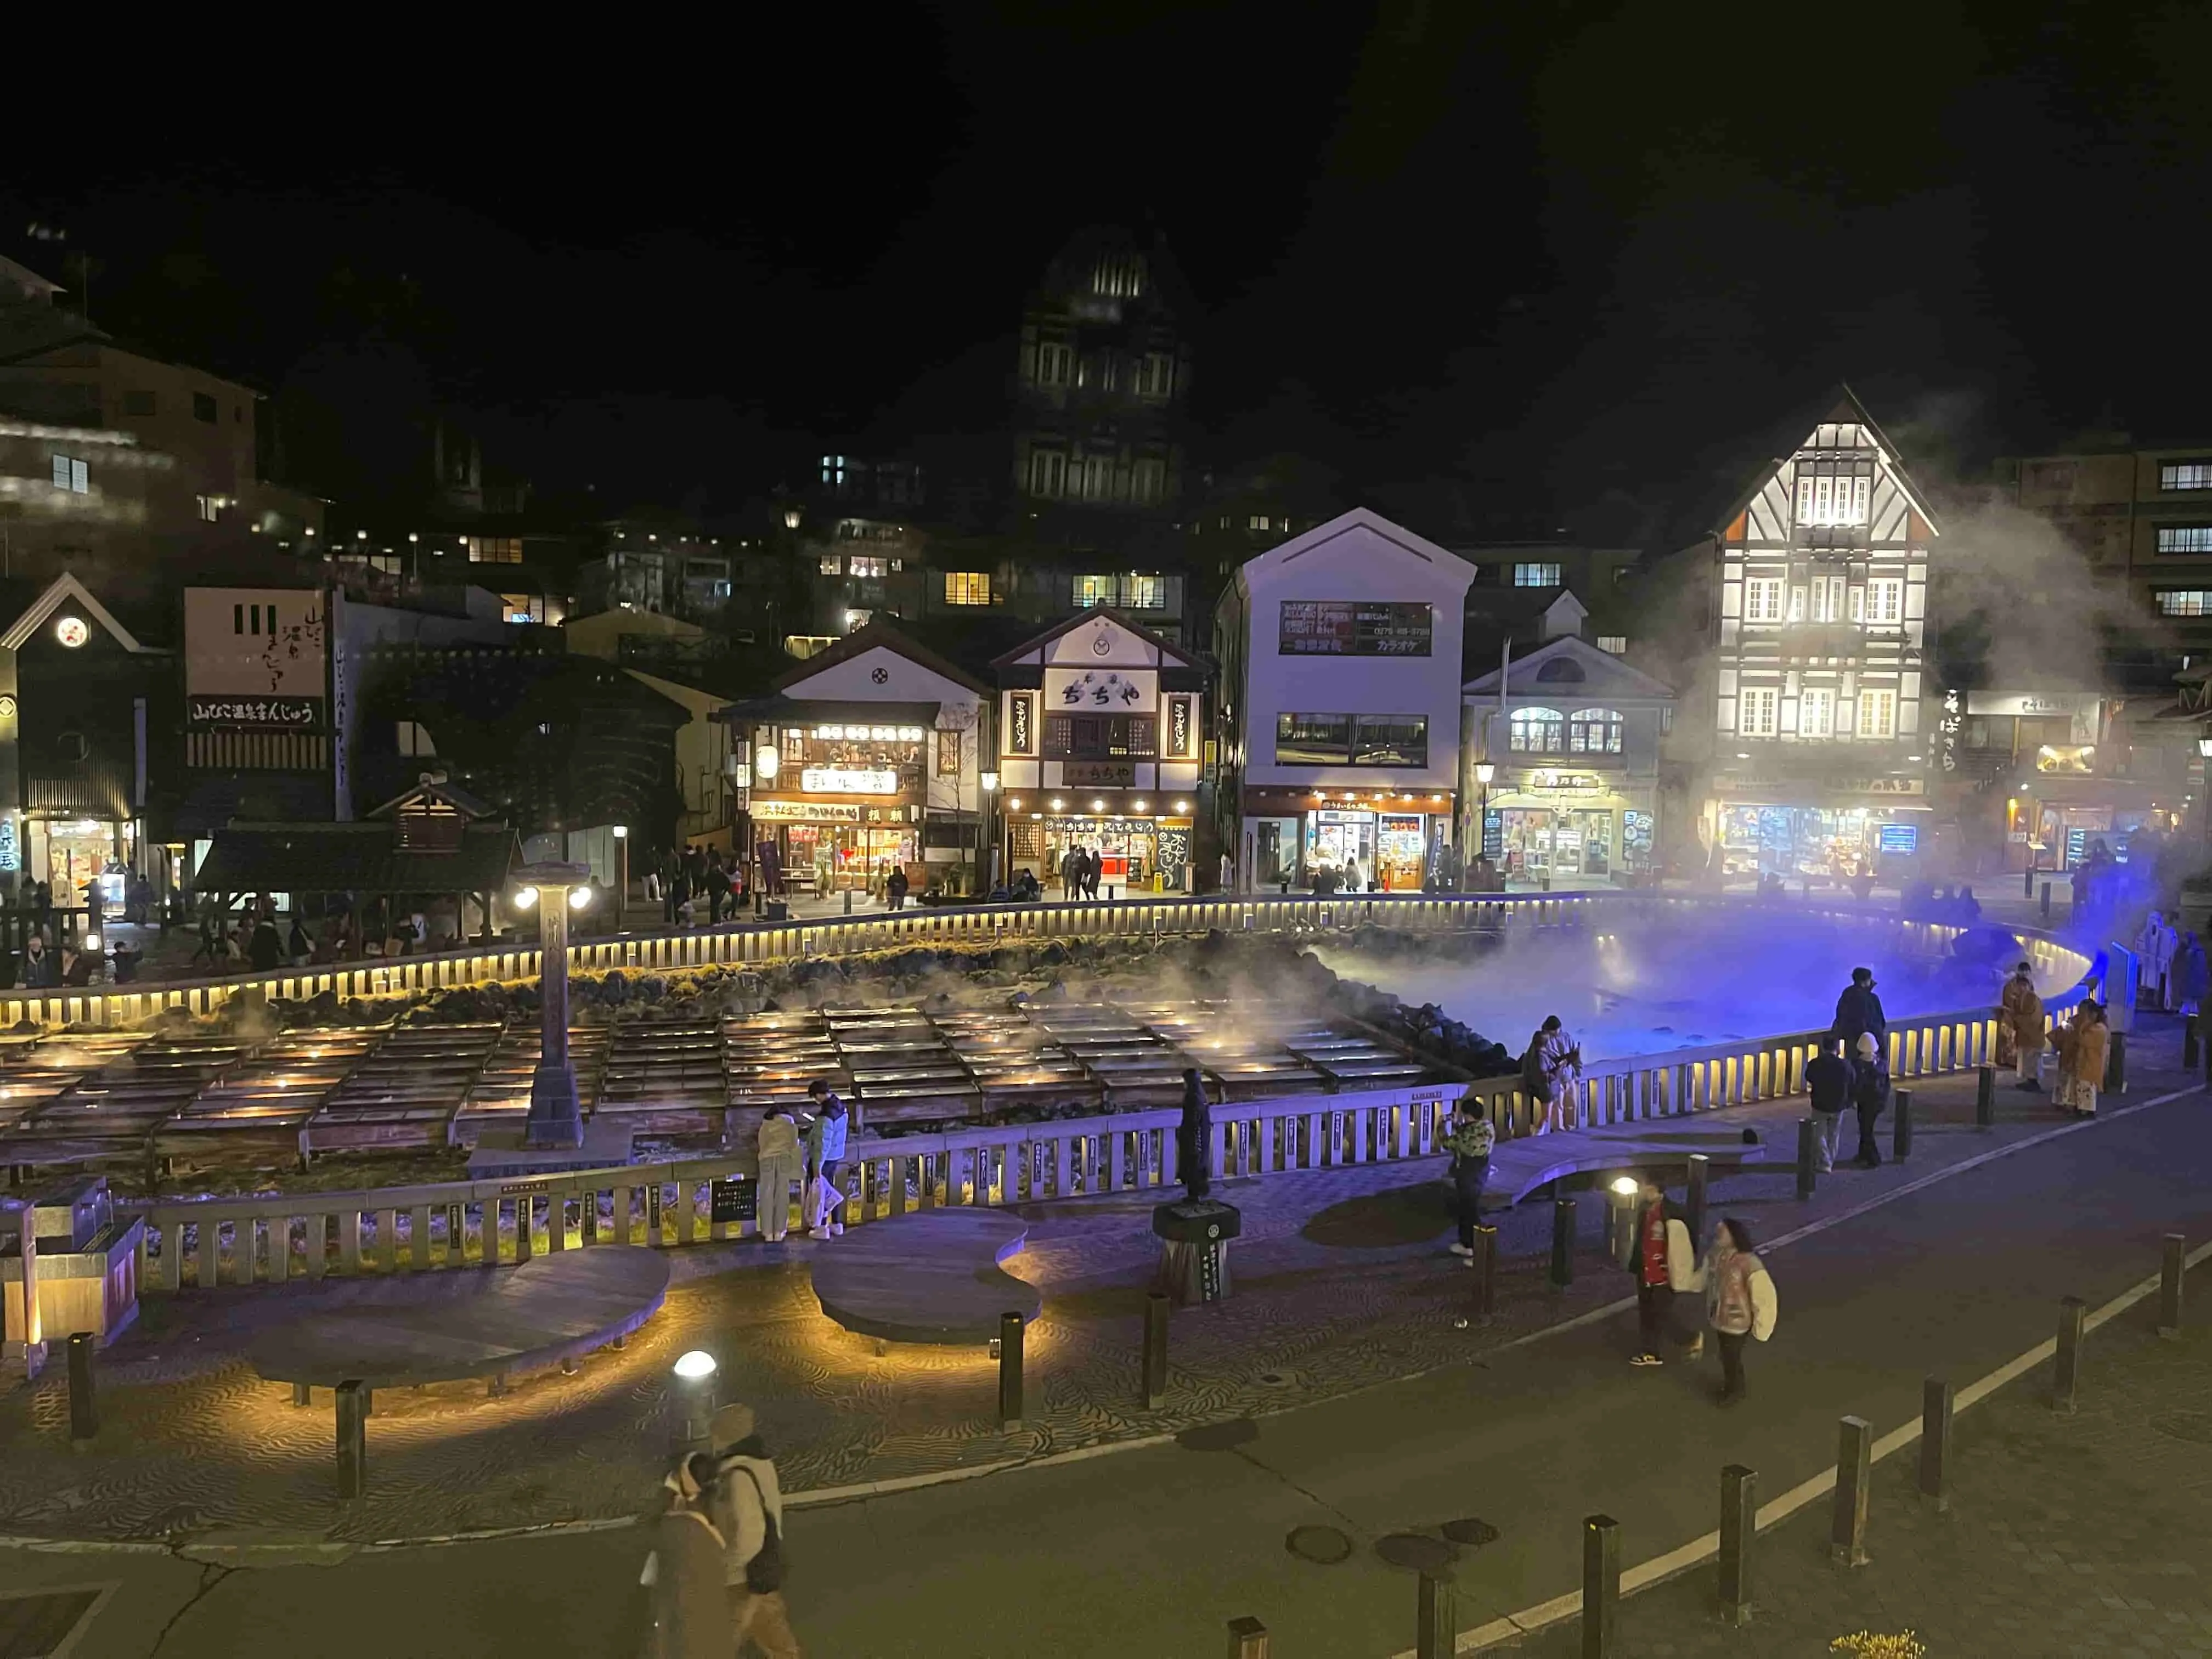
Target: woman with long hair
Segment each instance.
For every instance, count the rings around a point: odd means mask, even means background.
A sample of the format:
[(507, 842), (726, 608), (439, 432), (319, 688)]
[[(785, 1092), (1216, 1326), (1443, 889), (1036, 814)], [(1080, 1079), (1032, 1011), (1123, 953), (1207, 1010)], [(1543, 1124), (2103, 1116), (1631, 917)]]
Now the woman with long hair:
[(1768, 1340), (1775, 1328), (1779, 1309), (1772, 1280), (1756, 1253), (1753, 1237), (1744, 1221), (1729, 1217), (1720, 1223), (1706, 1269), (1707, 1318), (1716, 1335), (1724, 1379), (1718, 1401), (1724, 1406), (1735, 1404), (1746, 1395), (1742, 1355), (1746, 1340)]

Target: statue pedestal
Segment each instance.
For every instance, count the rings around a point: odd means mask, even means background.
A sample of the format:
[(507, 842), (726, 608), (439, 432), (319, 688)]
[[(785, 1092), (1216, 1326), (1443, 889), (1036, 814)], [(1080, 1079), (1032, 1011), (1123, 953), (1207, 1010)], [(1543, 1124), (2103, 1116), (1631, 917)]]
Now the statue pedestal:
[(1227, 1247), (1241, 1232), (1241, 1212), (1234, 1206), (1210, 1198), (1182, 1200), (1155, 1207), (1152, 1231), (1163, 1240), (1162, 1255), (1152, 1288), (1168, 1296), (1178, 1307), (1224, 1299), (1231, 1292)]

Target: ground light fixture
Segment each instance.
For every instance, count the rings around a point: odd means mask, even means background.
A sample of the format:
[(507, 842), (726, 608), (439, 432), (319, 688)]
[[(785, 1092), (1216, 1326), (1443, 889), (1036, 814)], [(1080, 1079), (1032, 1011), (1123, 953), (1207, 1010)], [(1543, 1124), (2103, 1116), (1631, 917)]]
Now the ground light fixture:
[(1612, 1193), (1623, 1197), (1632, 1197), (1638, 1191), (1638, 1184), (1635, 1178), (1624, 1176), (1614, 1180), (1610, 1185)]
[(684, 1413), (684, 1438), (687, 1445), (700, 1445), (711, 1438), (711, 1419), (716, 1401), (715, 1378), (719, 1365), (712, 1355), (703, 1351), (691, 1350), (678, 1357), (672, 1368)]
[(675, 1374), (681, 1381), (694, 1382), (712, 1377), (718, 1370), (717, 1363), (712, 1356), (703, 1351), (691, 1350), (680, 1356), (672, 1367)]

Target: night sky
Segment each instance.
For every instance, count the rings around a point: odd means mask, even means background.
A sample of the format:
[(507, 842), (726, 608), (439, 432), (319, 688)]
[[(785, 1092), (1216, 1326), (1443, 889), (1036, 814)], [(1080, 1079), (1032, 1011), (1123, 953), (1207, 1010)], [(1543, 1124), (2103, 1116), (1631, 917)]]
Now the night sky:
[[(1470, 520), (1510, 533), (1547, 521), (1615, 538), (1743, 461), (1741, 441), (1833, 380), (1848, 378), (1923, 464), (1966, 464), (2116, 426), (2147, 441), (2203, 434), (2203, 210), (2212, 184), (2212, 7), (1852, 8), (1443, 3), (1360, 5), (798, 8), (690, 40), (644, 18), (541, 50), (510, 38), (368, 40), (313, 73), (234, 64), (205, 119), (180, 118), (171, 92), (50, 106), (54, 161), (9, 169), (0, 247), (64, 277), (54, 246), (21, 239), (31, 220), (63, 224), (95, 261), (91, 309), (106, 327), (270, 388), (370, 386), (481, 410), (495, 458), (554, 488), (590, 483), (612, 507), (642, 497), (729, 502), (795, 471), (817, 442), (857, 445), (921, 419), (969, 428), (988, 419), (953, 389), (1001, 372), (1022, 297), (1059, 241), (1085, 222), (1125, 222), (1164, 234), (1196, 301), (1194, 415), (1212, 460), (1296, 449), (1340, 470), (1358, 495), (1417, 510), (1444, 491)], [(41, 112), (17, 108), (18, 161), (37, 155)]]

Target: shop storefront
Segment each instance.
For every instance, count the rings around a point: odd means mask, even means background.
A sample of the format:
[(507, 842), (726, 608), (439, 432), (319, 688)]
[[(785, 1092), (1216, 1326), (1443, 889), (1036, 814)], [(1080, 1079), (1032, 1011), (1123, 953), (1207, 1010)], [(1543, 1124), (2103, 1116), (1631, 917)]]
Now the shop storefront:
[(1007, 830), (1013, 871), (1030, 870), (1048, 890), (1057, 883), (1066, 853), (1079, 847), (1100, 857), (1100, 891), (1111, 888), (1121, 892), (1186, 892), (1193, 890), (1192, 841), (1194, 821), (1186, 810), (1182, 815), (1083, 814), (1030, 811), (1027, 800), (1018, 809), (1010, 801)]
[(1931, 811), (1919, 797), (1919, 779), (1895, 781), (1912, 787), (1910, 797), (1884, 802), (1843, 801), (1818, 805), (1722, 800), (1714, 804), (1708, 824), (1717, 848), (1717, 867), (1723, 878), (1777, 878), (1786, 882), (1838, 883), (1868, 872), (1887, 883), (1915, 874), (1926, 847)]
[(1486, 854), (1510, 881), (1535, 883), (1565, 880), (1628, 885), (1650, 878), (1655, 867), (1656, 813), (1654, 785), (1647, 781), (1631, 782), (1599, 774), (1548, 769), (1529, 769), (1502, 774), (1490, 793), (1485, 829)]
[(1355, 871), (1359, 886), (1389, 891), (1419, 891), (1451, 875), (1455, 796), (1446, 793), (1361, 796), (1248, 790), (1243, 857), (1258, 890), (1285, 885), (1305, 889), (1324, 875), (1343, 883)]
[(131, 821), (29, 817), (25, 822), (29, 855), (24, 866), (27, 879), (47, 881), (55, 904), (70, 908), (87, 907), (95, 921), (122, 915), (127, 884), (137, 854), (137, 823)]

